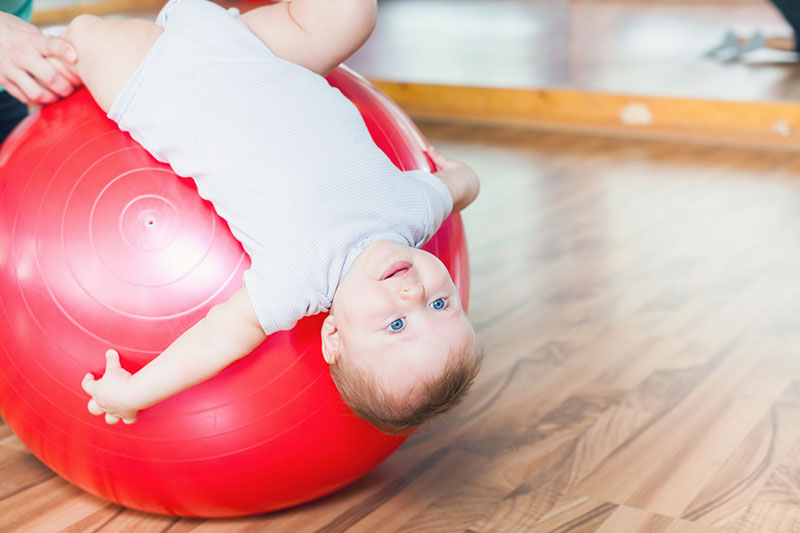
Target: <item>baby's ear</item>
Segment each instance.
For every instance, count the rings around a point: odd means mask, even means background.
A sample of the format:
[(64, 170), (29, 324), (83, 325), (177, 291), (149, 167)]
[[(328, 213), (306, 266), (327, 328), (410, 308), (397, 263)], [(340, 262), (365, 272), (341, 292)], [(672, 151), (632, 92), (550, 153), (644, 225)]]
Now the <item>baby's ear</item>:
[(324, 321), (321, 330), (322, 351), (324, 360), (330, 365), (335, 363), (338, 359), (340, 355), (340, 339), (333, 315), (328, 315)]

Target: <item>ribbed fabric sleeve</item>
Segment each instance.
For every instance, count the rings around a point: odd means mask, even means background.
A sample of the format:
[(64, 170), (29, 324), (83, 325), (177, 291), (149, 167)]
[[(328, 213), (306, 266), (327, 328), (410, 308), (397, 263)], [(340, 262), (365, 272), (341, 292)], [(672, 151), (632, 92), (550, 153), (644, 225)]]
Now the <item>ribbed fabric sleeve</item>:
[(169, 163), (179, 176), (194, 178), (200, 195), (211, 202), (251, 258), (252, 267), (245, 275), (245, 284), (262, 326), (267, 333), (291, 328), (300, 317), (328, 310), (339, 281), (362, 248), (377, 239), (388, 239), (417, 247), (430, 238), (453, 207), (449, 194), (438, 178), (422, 171), (400, 172), (373, 142), (355, 106), (317, 74), (275, 56), (236, 16), (205, 0), (171, 0), (156, 20), (165, 30), (113, 104), (108, 116), (159, 160)]

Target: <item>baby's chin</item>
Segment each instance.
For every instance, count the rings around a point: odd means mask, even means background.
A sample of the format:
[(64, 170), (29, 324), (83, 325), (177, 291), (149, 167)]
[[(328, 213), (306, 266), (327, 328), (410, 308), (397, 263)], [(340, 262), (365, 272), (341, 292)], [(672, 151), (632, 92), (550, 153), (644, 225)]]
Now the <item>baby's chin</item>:
[(372, 260), (381, 263), (388, 264), (394, 261), (406, 259), (411, 260), (414, 258), (425, 257), (435, 258), (438, 260), (434, 254), (413, 246), (406, 244), (388, 240), (381, 240), (371, 243), (364, 251), (373, 256)]

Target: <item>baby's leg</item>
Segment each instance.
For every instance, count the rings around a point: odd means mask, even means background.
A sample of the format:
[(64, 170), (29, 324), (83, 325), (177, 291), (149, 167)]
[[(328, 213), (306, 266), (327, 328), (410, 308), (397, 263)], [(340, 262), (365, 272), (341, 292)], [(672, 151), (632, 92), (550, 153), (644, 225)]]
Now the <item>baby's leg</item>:
[(74, 44), (78, 57), (78, 63), (74, 69), (101, 108), (107, 112), (122, 89), (134, 73), (163, 30), (158, 26), (149, 21), (137, 19), (123, 20), (108, 20), (90, 15), (80, 15), (68, 25), (62, 36)]
[(293, 0), (289, 2), (281, 2), (256, 8), (242, 15), (242, 20), (277, 56), (305, 67), (324, 76), (355, 52), (369, 37), (375, 25), (377, 9), (376, 0)]

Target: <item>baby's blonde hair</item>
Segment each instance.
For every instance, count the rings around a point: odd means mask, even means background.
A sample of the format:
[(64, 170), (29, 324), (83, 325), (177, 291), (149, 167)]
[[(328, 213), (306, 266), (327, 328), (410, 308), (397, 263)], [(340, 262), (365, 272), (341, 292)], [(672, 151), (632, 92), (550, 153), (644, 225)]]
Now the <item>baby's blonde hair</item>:
[(343, 357), (330, 366), (331, 375), (344, 401), (356, 415), (373, 425), (386, 434), (400, 435), (457, 405), (466, 395), (480, 370), (485, 351), (483, 345), (476, 341), (451, 350), (444, 369), (439, 376), (422, 384), (422, 392), (417, 389), (399, 397), (390, 394), (379, 386), (375, 376), (364, 371), (351, 363), (343, 363)]

